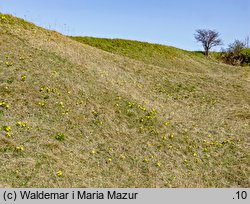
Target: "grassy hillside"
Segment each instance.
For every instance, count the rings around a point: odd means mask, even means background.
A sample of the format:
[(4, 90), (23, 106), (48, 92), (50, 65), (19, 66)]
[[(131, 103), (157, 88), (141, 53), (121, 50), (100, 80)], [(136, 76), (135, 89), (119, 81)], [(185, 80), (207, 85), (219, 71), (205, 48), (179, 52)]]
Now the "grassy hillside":
[(120, 55), (131, 58), (137, 60), (143, 61), (145, 63), (160, 66), (165, 66), (170, 64), (171, 62), (174, 63), (177, 61), (181, 62), (183, 57), (186, 60), (187, 57), (192, 59), (193, 57), (198, 56), (203, 57), (203, 54), (200, 52), (191, 52), (184, 50), (178, 49), (174, 47), (166, 46), (158, 44), (152, 44), (145, 42), (134, 41), (130, 40), (116, 39), (109, 39), (101, 38), (87, 37), (71, 36), (70, 38), (82, 43), (101, 49), (105, 51)]
[(234, 67), (216, 63), (191, 53), (174, 48), (144, 43), (120, 40), (116, 43), (104, 39), (91, 46), (81, 43), (55, 32), (46, 30), (9, 15), (0, 14), (0, 174), (0, 187), (250, 187), (250, 159), (250, 72), (249, 68)]

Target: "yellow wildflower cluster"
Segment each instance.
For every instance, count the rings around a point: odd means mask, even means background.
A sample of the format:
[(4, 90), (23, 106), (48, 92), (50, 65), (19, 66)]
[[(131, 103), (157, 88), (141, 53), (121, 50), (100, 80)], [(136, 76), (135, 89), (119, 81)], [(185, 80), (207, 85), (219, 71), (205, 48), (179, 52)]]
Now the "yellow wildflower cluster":
[(10, 132), (6, 132), (5, 135), (7, 137), (11, 137), (11, 133)]
[(3, 126), (3, 130), (7, 132), (10, 132), (12, 128), (10, 127), (12, 126)]
[(26, 75), (22, 75), (21, 77), (21, 81), (25, 81), (27, 78), (27, 76)]
[(125, 158), (125, 157), (122, 153), (120, 156), (120, 159), (124, 160)]
[(127, 103), (129, 108), (133, 108), (135, 104), (135, 103), (128, 101)]
[(138, 107), (140, 109), (144, 111), (146, 111), (146, 108), (139, 104)]
[(61, 170), (60, 170), (56, 172), (56, 176), (58, 177), (61, 177), (63, 175)]
[(8, 109), (9, 107), (9, 105), (5, 102), (0, 102), (0, 107)]
[(6, 17), (5, 16), (1, 16), (1, 20), (4, 20), (2, 21), (6, 20)]
[(26, 127), (28, 123), (27, 122), (23, 122), (19, 121), (16, 123), (17, 126), (22, 127)]
[(46, 106), (45, 105), (45, 102), (39, 102), (38, 105), (42, 107)]
[(6, 61), (5, 63), (7, 67), (9, 67), (13, 65), (13, 63), (11, 62)]
[(171, 139), (175, 138), (174, 137), (174, 134), (170, 134), (169, 137)]
[(21, 151), (19, 152), (24, 151), (24, 147), (22, 146), (17, 146), (16, 149), (16, 151)]
[(156, 164), (156, 166), (160, 167), (161, 166), (161, 162), (158, 161)]

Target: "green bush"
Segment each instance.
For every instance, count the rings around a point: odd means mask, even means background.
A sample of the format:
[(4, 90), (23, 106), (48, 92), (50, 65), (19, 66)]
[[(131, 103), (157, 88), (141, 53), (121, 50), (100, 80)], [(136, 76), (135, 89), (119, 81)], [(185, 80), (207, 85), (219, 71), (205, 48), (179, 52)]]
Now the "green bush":
[(222, 51), (221, 58), (225, 63), (238, 66), (246, 66), (250, 65), (250, 48), (246, 48), (246, 44), (245, 43), (238, 40), (234, 40), (236, 41), (228, 46), (230, 47), (225, 51), (223, 53)]
[(250, 65), (250, 48), (245, 48), (247, 49), (243, 49), (241, 52), (241, 53), (243, 56), (244, 60), (243, 61), (243, 65)]

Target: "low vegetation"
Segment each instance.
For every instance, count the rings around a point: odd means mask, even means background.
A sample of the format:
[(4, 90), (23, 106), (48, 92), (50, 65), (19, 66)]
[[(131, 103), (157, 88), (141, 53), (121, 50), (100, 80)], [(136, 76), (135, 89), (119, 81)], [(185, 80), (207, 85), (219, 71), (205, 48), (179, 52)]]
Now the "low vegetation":
[(193, 57), (193, 53), (173, 47), (156, 44), (151, 44), (146, 42), (132, 41), (133, 40), (115, 39), (96, 38), (92, 37), (71, 37), (70, 38), (82, 43), (101, 49), (105, 51), (109, 52), (134, 59), (139, 60), (145, 63), (154, 65), (159, 66), (163, 66), (168, 65), (172, 62), (175, 63), (175, 61), (184, 57)]
[(250, 159), (250, 71), (248, 67), (236, 67), (216, 62), (201, 55), (171, 47), (127, 40), (114, 40), (90, 38), (69, 38), (53, 31), (46, 30), (9, 15), (0, 14), (0, 187), (250, 187)]
[(244, 47), (240, 49), (235, 51), (233, 50), (223, 51), (225, 52), (220, 53), (220, 55), (218, 59), (220, 59), (225, 63), (235, 66), (250, 66), (250, 48), (244, 48)]

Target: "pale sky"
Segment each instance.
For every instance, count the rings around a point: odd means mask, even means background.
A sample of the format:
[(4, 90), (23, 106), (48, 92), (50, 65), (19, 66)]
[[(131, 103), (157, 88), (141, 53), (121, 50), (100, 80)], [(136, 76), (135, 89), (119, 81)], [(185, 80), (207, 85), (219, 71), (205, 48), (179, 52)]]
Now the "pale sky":
[(211, 0), (207, 1), (195, 0), (101, 0), (72, 0), (68, 1), (64, 0), (0, 0), (0, 12), (12, 14), (25, 19), (43, 27), (52, 29), (68, 35), (74, 35), (113, 38), (120, 38), (144, 41), (169, 45), (188, 50), (202, 50), (201, 44), (196, 43), (194, 36), (195, 29), (202, 28), (216, 30), (220, 33), (225, 47), (236, 39), (244, 40), (250, 33), (250, 0)]

